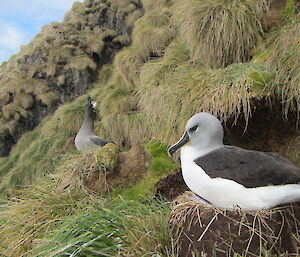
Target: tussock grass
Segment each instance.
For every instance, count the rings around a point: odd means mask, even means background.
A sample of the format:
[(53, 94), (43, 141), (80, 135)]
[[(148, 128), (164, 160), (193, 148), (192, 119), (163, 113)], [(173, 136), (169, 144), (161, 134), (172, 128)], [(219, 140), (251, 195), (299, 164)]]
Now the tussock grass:
[[(44, 82), (34, 79), (30, 79), (19, 76), (11, 77), (8, 74), (8, 78), (5, 79), (5, 83), (3, 88), (1, 88), (0, 95), (0, 105), (1, 109), (0, 114), (4, 119), (3, 123), (7, 123), (10, 121), (18, 120), (22, 117), (26, 118), (30, 114), (30, 110), (34, 103), (34, 98), (40, 101), (47, 106), (51, 106), (57, 99), (54, 93), (50, 91), (50, 89)], [(28, 85), (27, 87), (24, 85)]]
[(170, 243), (169, 225), (164, 221), (169, 212), (169, 205), (161, 201), (151, 200), (143, 203), (130, 201), (121, 199), (117, 199), (101, 208), (96, 207), (85, 212), (82, 212), (72, 216), (54, 230), (50, 231), (43, 239), (43, 243), (33, 250), (34, 256), (48, 256), (61, 255), (84, 256), (132, 256), (161, 255), (168, 256), (169, 250), (171, 248)]
[(263, 65), (258, 63), (238, 64), (233, 64), (223, 69), (212, 69), (205, 67), (199, 68), (189, 63), (185, 46), (179, 41), (174, 41), (166, 50), (165, 56), (158, 61), (149, 62), (142, 67), (141, 72), (141, 85), (138, 92), (140, 99), (139, 104), (149, 120), (152, 120), (152, 134), (159, 135), (160, 140), (170, 139), (167, 144), (179, 137), (186, 122), (193, 114), (202, 111), (210, 112), (225, 121), (230, 117), (236, 117), (243, 115), (246, 121), (251, 117), (251, 98), (259, 99), (265, 96), (265, 90), (272, 81), (273, 74)]
[(146, 60), (143, 57), (143, 55), (138, 47), (134, 46), (131, 46), (123, 50), (116, 56), (115, 63), (116, 67), (122, 78), (125, 82), (126, 83), (125, 85), (129, 88), (133, 88), (134, 86), (139, 84), (139, 70), (142, 65)]
[(168, 44), (174, 36), (175, 31), (170, 25), (170, 19), (171, 13), (166, 9), (155, 9), (154, 11), (148, 12), (141, 18), (136, 22), (133, 34), (133, 44), (139, 48), (142, 55), (145, 60), (149, 59), (151, 55), (161, 56), (164, 49)]
[(107, 176), (112, 173), (116, 172), (116, 168), (118, 163), (118, 153), (119, 151), (116, 145), (112, 144), (109, 144), (101, 148), (96, 148), (86, 153), (80, 155), (76, 155), (70, 156), (70, 158), (59, 164), (60, 165), (56, 168), (58, 172), (55, 176), (59, 182), (57, 190), (60, 192), (67, 192), (75, 188), (79, 188), (83, 191), (92, 192), (99, 194), (111, 191), (114, 185), (111, 185), (109, 180)]
[(113, 72), (113, 65), (103, 65), (98, 73), (98, 83), (96, 84), (101, 85), (107, 84), (109, 80), (112, 76)]
[(173, 1), (171, 0), (158, 0), (154, 1), (150, 0), (142, 0), (142, 2), (143, 6), (146, 11), (147, 12), (152, 10), (156, 8), (158, 9), (162, 8), (169, 7), (173, 4)]
[(207, 1), (190, 0), (186, 1), (179, 1), (174, 7), (174, 23), (178, 26), (182, 37), (186, 39), (191, 51), (192, 58), (195, 62), (202, 63), (206, 63), (210, 66), (215, 68), (224, 67), (233, 63), (249, 61), (251, 56), (251, 49), (260, 44), (263, 38), (263, 31), (262, 20), (268, 8), (268, 2), (264, 0), (247, 0), (227, 1), (217, 0)]
[(109, 115), (112, 113), (117, 114), (124, 113), (128, 113), (134, 111), (136, 108), (136, 102), (133, 96), (133, 91), (125, 87), (120, 87), (112, 86), (112, 87), (106, 90), (106, 95), (101, 97), (101, 105), (100, 109), (103, 116)]
[(133, 36), (133, 42), (131, 46), (125, 49), (118, 54), (115, 61), (117, 71), (119, 72), (125, 82), (127, 87), (131, 88), (135, 86), (139, 85), (139, 70), (141, 66), (151, 58), (151, 56), (161, 56), (165, 48), (175, 35), (175, 30), (170, 25), (170, 18), (171, 14), (163, 1), (160, 3), (156, 3), (155, 7), (151, 11), (147, 11), (143, 17), (137, 20), (134, 27)]
[(69, 67), (70, 69), (79, 70), (79, 71), (88, 69), (95, 70), (97, 66), (96, 63), (89, 58), (87, 57), (73, 57), (71, 62), (69, 64), (65, 66), (67, 70)]
[(0, 242), (0, 253), (6, 256), (54, 256), (58, 255), (89, 256), (99, 255), (104, 256), (142, 256), (147, 254), (165, 256), (176, 256), (170, 238), (170, 227), (166, 220), (170, 212), (170, 204), (161, 200), (151, 198), (142, 202), (126, 200), (118, 197), (114, 199), (107, 199), (96, 197), (76, 187), (67, 193), (62, 194), (57, 191), (57, 180), (48, 177), (40, 180), (38, 185), (24, 188), (12, 199), (1, 203), (0, 214), (1, 230), (0, 235), (5, 239)]
[(300, 49), (299, 45), (300, 39), (300, 29), (299, 14), (298, 16), (298, 20), (296, 20), (291, 24), (285, 26), (280, 32), (278, 37), (270, 47), (270, 51), (267, 60), (268, 65), (276, 70), (274, 83), (270, 89), (268, 93), (277, 95), (281, 98), (283, 107), (283, 114), (286, 119), (290, 111), (295, 112), (299, 114), (300, 110)]
[(140, 112), (132, 112), (134, 113), (120, 114), (114, 114), (104, 117), (101, 122), (102, 126), (104, 130), (104, 134), (108, 133), (118, 145), (123, 146), (129, 147), (135, 145), (140, 142), (145, 138), (149, 137), (149, 134), (147, 133), (149, 130), (145, 125), (146, 120), (144, 114)]
[(53, 228), (75, 213), (86, 211), (95, 202), (95, 198), (91, 195), (85, 195), (81, 190), (73, 189), (71, 194), (59, 194), (56, 190), (57, 183), (52, 177), (45, 177), (35, 185), (24, 188), (15, 192), (15, 197), (1, 204), (0, 215), (1, 230), (0, 235), (2, 239), (0, 243), (0, 252), (6, 256), (27, 256), (33, 247), (40, 243), (40, 239), (44, 233)]

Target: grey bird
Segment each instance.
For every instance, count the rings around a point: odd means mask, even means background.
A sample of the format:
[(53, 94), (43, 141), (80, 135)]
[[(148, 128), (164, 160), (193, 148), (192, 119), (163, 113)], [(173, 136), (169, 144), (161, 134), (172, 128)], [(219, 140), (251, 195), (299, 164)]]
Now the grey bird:
[(99, 137), (94, 134), (94, 121), (97, 115), (95, 109), (96, 103), (92, 101), (90, 97), (88, 97), (88, 101), (86, 109), (85, 116), (83, 123), (75, 138), (75, 145), (78, 151), (86, 151), (91, 149), (92, 148), (97, 147), (101, 147), (107, 144), (107, 143), (111, 143), (111, 141), (103, 139)]
[(255, 210), (268, 209), (277, 206), (281, 204), (300, 201), (300, 168), (297, 167), (288, 160), (278, 154), (255, 151), (232, 146), (223, 145), (223, 128), (221, 122), (214, 116), (208, 113), (201, 112), (193, 116), (187, 123), (185, 132), (181, 139), (168, 150), (169, 154), (171, 155), (181, 148), (181, 161), (183, 178), (188, 187), (199, 197), (201, 201), (222, 208), (232, 208), (239, 207), (243, 210)]

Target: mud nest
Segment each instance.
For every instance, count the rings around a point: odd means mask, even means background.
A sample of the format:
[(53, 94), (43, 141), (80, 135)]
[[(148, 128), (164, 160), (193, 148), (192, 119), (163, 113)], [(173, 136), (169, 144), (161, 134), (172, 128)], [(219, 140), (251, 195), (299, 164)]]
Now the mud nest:
[(271, 256), (268, 254), (278, 254), (281, 256), (299, 256), (300, 248), (300, 237), (299, 233), (300, 223), (300, 203), (289, 204), (268, 210), (257, 211), (253, 212), (243, 212), (239, 210), (224, 210), (199, 204), (187, 199), (191, 192), (187, 192), (175, 199), (170, 218), (170, 222), (172, 225), (172, 237), (175, 245), (179, 250), (179, 257), (198, 256), (236, 256), (235, 254), (243, 256)]

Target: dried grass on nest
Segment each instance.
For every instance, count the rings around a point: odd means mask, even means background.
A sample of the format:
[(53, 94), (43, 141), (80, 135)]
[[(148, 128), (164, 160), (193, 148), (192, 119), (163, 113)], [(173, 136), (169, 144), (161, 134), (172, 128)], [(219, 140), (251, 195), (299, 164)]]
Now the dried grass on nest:
[(170, 223), (174, 226), (172, 235), (175, 245), (181, 250), (182, 256), (192, 256), (189, 254), (197, 253), (216, 254), (219, 256), (232, 256), (236, 254), (244, 256), (269, 256), (270, 253), (283, 254), (288, 252), (288, 256), (298, 256), (299, 252), (300, 237), (298, 229), (300, 225), (300, 206), (296, 204), (291, 204), (267, 210), (263, 210), (250, 212), (245, 212), (234, 210), (227, 210), (199, 204), (187, 199), (191, 192), (187, 192), (175, 199), (170, 218)]
[(96, 148), (78, 157), (71, 158), (68, 162), (63, 164), (59, 169), (64, 172), (60, 172), (57, 177), (60, 181), (58, 188), (60, 192), (68, 190), (75, 187), (80, 188), (85, 191), (90, 192), (90, 190), (102, 193), (110, 191), (112, 189), (109, 184), (107, 180), (107, 175), (111, 173), (114, 169), (117, 164), (117, 154), (118, 150), (116, 145), (112, 144), (108, 144), (108, 145), (102, 148)]

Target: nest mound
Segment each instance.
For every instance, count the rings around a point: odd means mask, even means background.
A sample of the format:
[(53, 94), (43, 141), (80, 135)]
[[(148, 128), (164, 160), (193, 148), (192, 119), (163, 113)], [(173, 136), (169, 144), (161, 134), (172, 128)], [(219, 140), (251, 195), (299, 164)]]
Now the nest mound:
[(63, 171), (59, 176), (61, 181), (58, 190), (60, 191), (64, 191), (75, 186), (83, 186), (91, 190), (96, 193), (103, 193), (108, 192), (121, 185), (125, 185), (136, 182), (143, 177), (146, 171), (148, 156), (145, 150), (142, 146), (134, 146), (127, 152), (120, 152), (117, 146), (111, 143), (101, 148), (96, 148), (86, 153), (69, 160), (69, 162), (63, 165), (62, 169)]
[(224, 210), (209, 206), (199, 204), (187, 199), (192, 193), (187, 192), (175, 199), (170, 217), (170, 221), (173, 226), (172, 233), (172, 237), (179, 251), (179, 256), (183, 257), (194, 256), (235, 256), (235, 254), (246, 256), (270, 256), (267, 254), (280, 254), (280, 256), (299, 256), (300, 248), (300, 237), (299, 233), (300, 221), (300, 203), (295, 203), (286, 205), (271, 209), (251, 212), (242, 212), (238, 210)]

